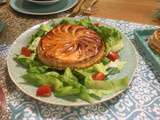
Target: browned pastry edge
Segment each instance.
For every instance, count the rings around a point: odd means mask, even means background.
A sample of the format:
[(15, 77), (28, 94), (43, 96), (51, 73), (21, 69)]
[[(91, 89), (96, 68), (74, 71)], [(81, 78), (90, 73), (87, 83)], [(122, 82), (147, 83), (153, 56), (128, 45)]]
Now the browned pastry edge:
[[(104, 53), (105, 48), (103, 45), (103, 47), (97, 56), (95, 56), (87, 60), (74, 64), (66, 64), (68, 63), (62, 64), (62, 63), (55, 60), (53, 63), (52, 59), (49, 59), (46, 61), (47, 60), (42, 58), (46, 57), (41, 54), (38, 54), (38, 58), (41, 58), (41, 61), (43, 61), (43, 63), (49, 66), (54, 69), (62, 70), (68, 67), (72, 69), (77, 68), (86, 68), (91, 66), (95, 64), (100, 62), (101, 60), (101, 58), (103, 58), (105, 54)], [(39, 52), (39, 50), (36, 51)]]
[(149, 37), (149, 41), (148, 45), (154, 50), (158, 53), (160, 54), (160, 29), (156, 30), (153, 34), (154, 35), (151, 35), (150, 39)]

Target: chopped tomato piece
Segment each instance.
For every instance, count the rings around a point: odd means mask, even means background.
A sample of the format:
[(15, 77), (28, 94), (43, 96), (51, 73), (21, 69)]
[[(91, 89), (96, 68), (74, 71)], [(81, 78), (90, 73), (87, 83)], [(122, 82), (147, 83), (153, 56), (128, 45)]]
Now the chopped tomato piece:
[(21, 52), (21, 54), (27, 57), (29, 57), (31, 55), (31, 51), (26, 47), (22, 47)]
[(47, 97), (51, 96), (52, 90), (50, 85), (42, 85), (44, 86), (40, 86), (37, 90), (36, 95), (39, 96), (43, 97)]
[(101, 72), (98, 72), (94, 74), (92, 76), (93, 81), (94, 80), (104, 80), (105, 78), (105, 74)]
[(118, 52), (109, 52), (109, 55), (108, 53), (107, 58), (111, 60), (112, 61), (114, 61), (118, 59), (119, 57), (119, 56)]

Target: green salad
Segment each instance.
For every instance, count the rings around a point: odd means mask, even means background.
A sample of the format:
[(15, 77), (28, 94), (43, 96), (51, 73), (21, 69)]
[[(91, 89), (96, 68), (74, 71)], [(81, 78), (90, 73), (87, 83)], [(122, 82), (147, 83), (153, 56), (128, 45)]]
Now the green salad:
[[(93, 23), (89, 18), (82, 19), (80, 20), (76, 20), (67, 18), (56, 22), (53, 21), (46, 24), (42, 24), (38, 29), (32, 36), (28, 41), (28, 45), (22, 47), (20, 54), (15, 57), (16, 61), (28, 71), (22, 76), (26, 84), (32, 85), (37, 87), (37, 91), (35, 91), (35, 95), (42, 97), (48, 97), (52, 95), (62, 98), (72, 97), (86, 101), (90, 103), (94, 102), (94, 100), (100, 100), (103, 96), (108, 95), (127, 88), (128, 86), (128, 77), (126, 76), (111, 81), (110, 76), (120, 73), (126, 63), (125, 61), (121, 61), (121, 58), (119, 52), (123, 47), (122, 34), (117, 30), (109, 26), (105, 26)], [(41, 38), (46, 34), (52, 29), (59, 24), (72, 24), (81, 25), (93, 30), (97, 32), (102, 39), (105, 44), (105, 49), (106, 55), (101, 61), (101, 62), (90, 67), (81, 69), (73, 69), (67, 68), (64, 70), (59, 70), (53, 69), (48, 66), (44, 64), (39, 60), (37, 56), (36, 49)]]

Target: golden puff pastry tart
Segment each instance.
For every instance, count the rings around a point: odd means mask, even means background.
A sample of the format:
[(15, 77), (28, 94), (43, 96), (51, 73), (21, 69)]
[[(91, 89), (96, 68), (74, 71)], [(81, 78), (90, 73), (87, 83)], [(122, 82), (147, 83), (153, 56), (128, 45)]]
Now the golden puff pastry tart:
[(38, 57), (42, 63), (43, 63), (51, 67), (57, 69), (62, 70), (68, 67), (72, 69), (77, 68), (85, 68), (91, 66), (96, 63), (100, 62), (103, 57), (105, 53), (105, 47), (103, 42), (100, 36), (94, 31), (86, 27), (78, 25), (64, 24), (62, 25), (58, 25), (49, 32), (44, 36), (43, 36), (38, 45), (37, 50)]

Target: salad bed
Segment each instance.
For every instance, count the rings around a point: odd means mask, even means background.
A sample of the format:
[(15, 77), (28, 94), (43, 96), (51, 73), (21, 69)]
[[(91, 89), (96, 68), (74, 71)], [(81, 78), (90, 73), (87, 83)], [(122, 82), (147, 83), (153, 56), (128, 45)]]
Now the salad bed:
[[(16, 60), (20, 64), (27, 69), (27, 73), (21, 77), (25, 78), (24, 79), (26, 84), (37, 86), (37, 91), (35, 91), (35, 95), (42, 97), (48, 97), (52, 95), (52, 93), (57, 97), (65, 98), (67, 97), (74, 96), (75, 98), (79, 98), (90, 103), (91, 103), (96, 99), (101, 99), (105, 95), (114, 93), (128, 87), (128, 77), (124, 76), (123, 78), (119, 78), (116, 80), (110, 80), (110, 76), (118, 73), (122, 70), (124, 65), (126, 64), (125, 61), (121, 61), (120, 58), (119, 52), (123, 47), (122, 34), (117, 30), (109, 26), (104, 26), (96, 23), (92, 23), (92, 21), (88, 18), (79, 20), (67, 19), (62, 19), (59, 23), (51, 22), (46, 24), (42, 24), (37, 31), (31, 38), (28, 43), (28, 46), (24, 46), (21, 50), (21, 54), (17, 55)], [(106, 56), (101, 60), (101, 62), (94, 65), (88, 68), (78, 69), (73, 69), (67, 68), (64, 70), (59, 70), (53, 69), (41, 63), (41, 62), (37, 57), (36, 49), (41, 38), (48, 32), (52, 29), (59, 24), (72, 24), (81, 25), (93, 30), (97, 32), (102, 39), (106, 46), (105, 47)]]

